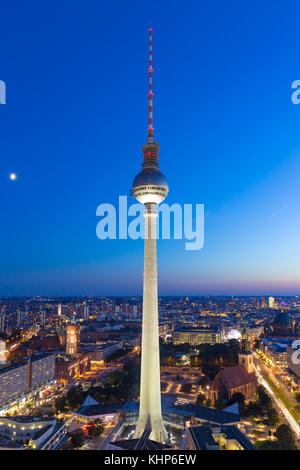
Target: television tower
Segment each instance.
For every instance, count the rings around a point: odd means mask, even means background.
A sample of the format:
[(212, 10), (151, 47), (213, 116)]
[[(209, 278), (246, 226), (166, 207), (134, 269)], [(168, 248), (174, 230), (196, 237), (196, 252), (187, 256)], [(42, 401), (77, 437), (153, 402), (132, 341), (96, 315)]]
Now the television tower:
[(149, 106), (148, 142), (142, 147), (143, 157), (142, 171), (135, 177), (132, 188), (132, 193), (137, 200), (145, 205), (144, 215), (145, 219), (144, 264), (143, 299), (142, 340), (141, 363), (140, 402), (139, 416), (135, 431), (134, 438), (141, 437), (145, 429), (151, 429), (150, 439), (159, 442), (167, 442), (168, 438), (162, 417), (161, 404), (160, 369), (159, 344), (158, 315), (157, 274), (156, 235), (156, 221), (157, 213), (156, 206), (164, 200), (168, 193), (168, 184), (164, 175), (159, 171), (158, 160), (159, 145), (153, 139), (153, 103), (152, 80), (152, 32), (150, 28), (150, 55), (149, 78), (149, 91), (148, 96)]

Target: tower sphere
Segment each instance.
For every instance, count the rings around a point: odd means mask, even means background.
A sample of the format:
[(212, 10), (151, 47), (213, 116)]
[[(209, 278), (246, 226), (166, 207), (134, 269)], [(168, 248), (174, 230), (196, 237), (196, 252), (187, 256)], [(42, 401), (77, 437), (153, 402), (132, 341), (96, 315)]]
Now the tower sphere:
[(132, 188), (132, 192), (136, 199), (143, 204), (158, 204), (162, 202), (166, 197), (169, 190), (168, 183), (166, 178), (159, 170), (154, 168), (149, 167), (143, 169), (134, 179)]

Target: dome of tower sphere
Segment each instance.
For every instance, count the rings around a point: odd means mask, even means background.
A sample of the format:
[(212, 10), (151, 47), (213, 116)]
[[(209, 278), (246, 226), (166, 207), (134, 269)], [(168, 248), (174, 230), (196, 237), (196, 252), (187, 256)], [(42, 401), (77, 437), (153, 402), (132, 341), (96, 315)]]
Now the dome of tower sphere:
[(168, 193), (168, 183), (164, 175), (158, 170), (154, 168), (144, 168), (135, 178), (133, 183), (132, 192), (134, 196), (140, 203), (145, 204), (160, 204), (166, 197)]
[(159, 186), (163, 188), (168, 191), (169, 189), (167, 180), (165, 176), (158, 170), (156, 170), (152, 168), (145, 168), (135, 177), (132, 188), (133, 190), (138, 187), (145, 186)]

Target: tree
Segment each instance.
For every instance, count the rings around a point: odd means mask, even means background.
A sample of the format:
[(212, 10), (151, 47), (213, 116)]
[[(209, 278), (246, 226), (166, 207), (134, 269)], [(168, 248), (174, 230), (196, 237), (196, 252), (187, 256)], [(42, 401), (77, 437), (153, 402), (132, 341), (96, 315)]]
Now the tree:
[(281, 424), (277, 429), (275, 433), (275, 435), (279, 443), (281, 451), (282, 450), (292, 450), (297, 449), (295, 442), (294, 434), (289, 426), (285, 424)]
[(221, 410), (225, 407), (225, 403), (223, 399), (221, 398), (219, 398), (215, 401), (214, 406), (215, 408), (219, 410)]
[(91, 424), (90, 422), (90, 426), (88, 429), (88, 434), (91, 436), (99, 436), (103, 433), (105, 428), (104, 427), (101, 420), (99, 419), (95, 419)]
[(202, 388), (209, 384), (209, 378), (206, 376), (204, 375), (199, 379), (198, 384), (198, 386), (199, 384)]
[(176, 351), (179, 352), (184, 353), (186, 353), (184, 354), (189, 353), (191, 347), (188, 343), (184, 343), (182, 344), (176, 345)]
[(217, 375), (220, 370), (220, 367), (217, 365), (203, 364), (202, 368), (202, 372), (203, 374), (208, 376), (210, 380), (214, 380), (215, 376)]
[(115, 361), (123, 356), (127, 355), (128, 353), (132, 351), (133, 348), (131, 347), (122, 347), (124, 348), (120, 348), (111, 354), (105, 357), (104, 362), (107, 363)]
[(82, 432), (78, 432), (71, 434), (71, 442), (73, 447), (75, 448), (79, 448), (83, 446), (84, 442), (84, 437)]
[(266, 410), (272, 408), (272, 401), (269, 395), (267, 394), (262, 386), (258, 386), (257, 389), (257, 393), (260, 405), (262, 406), (262, 408)]
[(82, 403), (84, 399), (85, 394), (83, 393), (83, 389), (81, 383), (80, 385), (76, 387), (74, 386), (69, 389), (66, 395), (66, 397), (68, 404), (71, 409), (77, 409)]
[(112, 387), (119, 387), (123, 385), (123, 375), (121, 372), (117, 371), (112, 373), (107, 377), (106, 384)]
[(244, 402), (239, 405), (240, 416), (244, 417), (263, 417), (264, 413), (264, 411), (262, 407), (259, 402), (252, 401), (247, 404), (247, 406)]
[(280, 421), (279, 416), (276, 410), (272, 408), (267, 411), (267, 421), (268, 425), (273, 427), (277, 425), (279, 422)]
[(256, 447), (260, 450), (279, 450), (280, 447), (278, 441), (262, 440), (264, 441), (257, 441), (255, 444)]
[(196, 403), (199, 406), (203, 406), (206, 399), (205, 395), (201, 393), (200, 393), (197, 398)]
[(234, 393), (231, 398), (226, 404), (226, 406), (229, 406), (235, 403), (244, 403), (245, 401), (245, 397), (242, 393), (236, 392), (238, 393)]
[(58, 397), (55, 401), (55, 406), (57, 413), (60, 413), (64, 411), (66, 406), (66, 397), (62, 396), (63, 397)]

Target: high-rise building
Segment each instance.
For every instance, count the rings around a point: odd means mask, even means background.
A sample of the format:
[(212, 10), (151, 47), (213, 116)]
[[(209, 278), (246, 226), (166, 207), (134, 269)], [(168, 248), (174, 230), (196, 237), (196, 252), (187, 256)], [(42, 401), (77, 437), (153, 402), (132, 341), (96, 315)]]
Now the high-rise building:
[(159, 344), (158, 313), (157, 272), (156, 239), (156, 221), (157, 213), (156, 206), (164, 200), (169, 190), (166, 178), (159, 170), (158, 163), (159, 144), (153, 138), (153, 121), (152, 62), (152, 31), (150, 28), (150, 55), (149, 78), (149, 119), (147, 143), (142, 147), (143, 157), (142, 171), (134, 178), (132, 193), (139, 202), (145, 205), (144, 215), (145, 219), (144, 265), (143, 300), (141, 371), (140, 398), (140, 404), (138, 421), (136, 427), (134, 437), (139, 439), (146, 429), (151, 429), (150, 439), (160, 442), (166, 442), (168, 438), (162, 417), (161, 404), (160, 371)]
[(0, 333), (4, 333), (5, 331), (6, 321), (6, 317), (4, 313), (3, 312), (1, 316), (0, 314)]
[(31, 390), (35, 390), (41, 386), (49, 383), (54, 380), (55, 372), (55, 355), (51, 353), (36, 353), (30, 356), (22, 358), (22, 361), (4, 368), (0, 368), (0, 411), (1, 413), (1, 408), (4, 404), (19, 398), (23, 398), (25, 394)]
[(6, 345), (5, 341), (0, 340), (0, 364), (5, 364), (7, 360), (7, 356)]
[(85, 321), (89, 320), (89, 305), (86, 305), (85, 303), (84, 308), (84, 319)]
[(62, 312), (62, 304), (60, 303), (59, 302), (57, 312), (58, 316), (61, 316)]
[(273, 308), (274, 304), (274, 299), (275, 301), (274, 297), (270, 296), (268, 300), (269, 308)]
[(40, 313), (40, 321), (41, 327), (45, 327), (46, 321), (46, 313), (43, 309)]
[(23, 317), (22, 313), (20, 309), (18, 309), (17, 312), (17, 324), (18, 328), (22, 323), (23, 319)]

